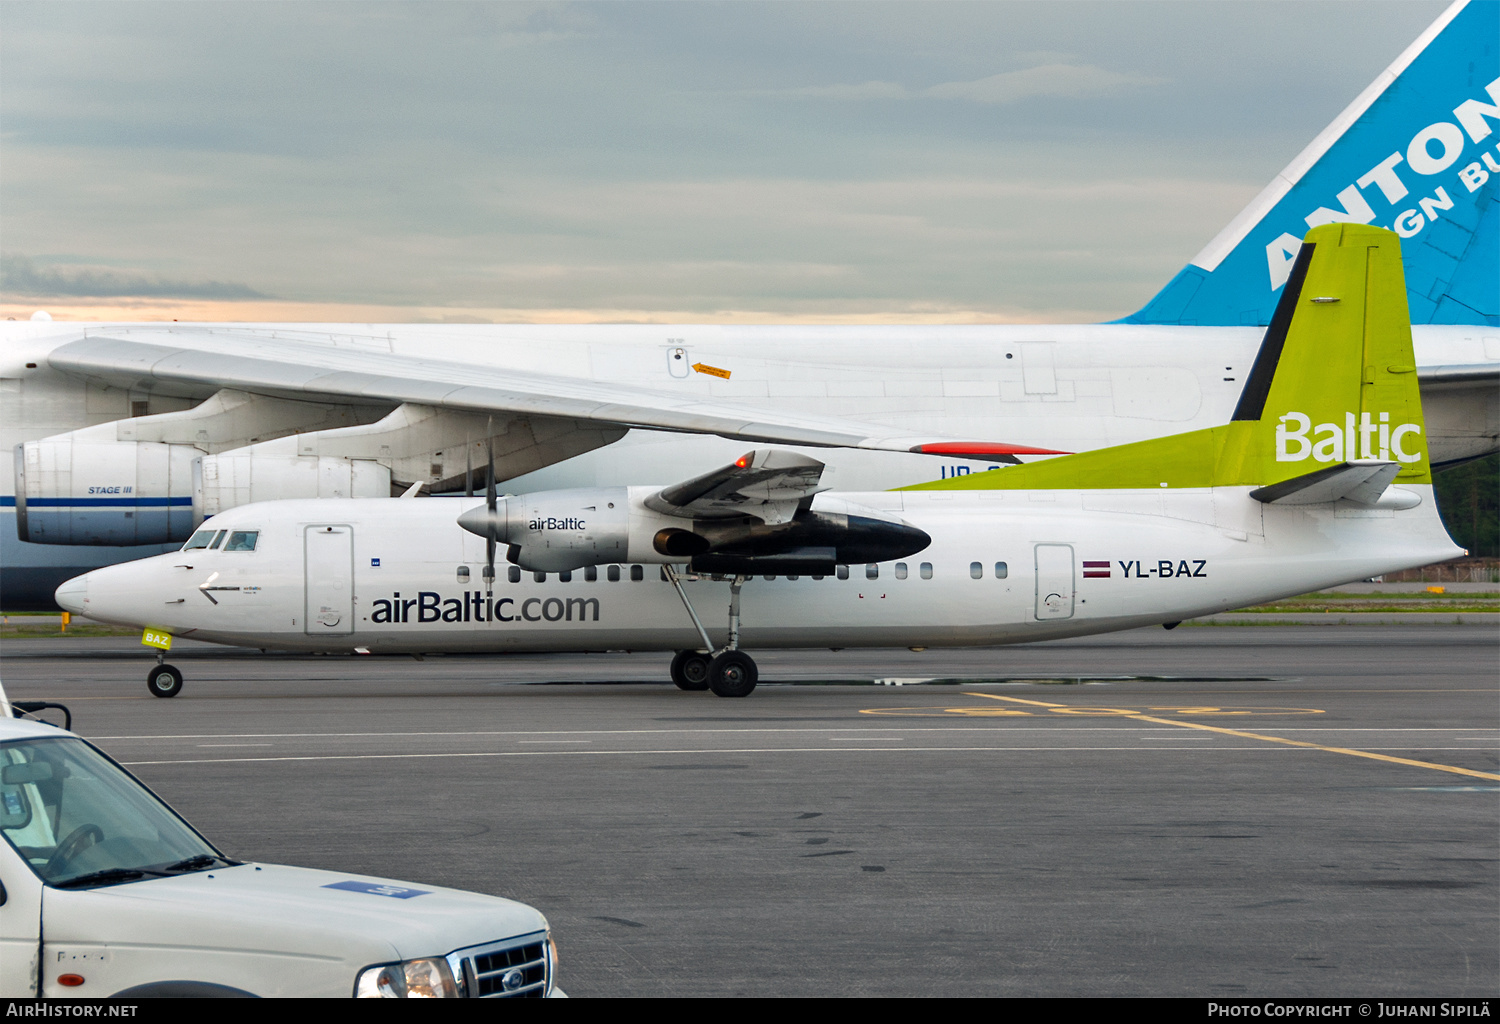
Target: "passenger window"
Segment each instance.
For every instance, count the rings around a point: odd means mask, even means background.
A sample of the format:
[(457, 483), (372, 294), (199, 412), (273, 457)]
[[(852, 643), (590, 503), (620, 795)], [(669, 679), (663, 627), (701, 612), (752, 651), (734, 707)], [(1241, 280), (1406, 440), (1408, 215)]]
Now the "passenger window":
[(814, 575), (810, 578), (815, 581), (820, 581), (826, 578), (824, 575)]
[(1008, 575), (1008, 567), (1006, 562), (996, 562), (994, 567), (995, 577), (998, 579), (1006, 579)]
[(618, 582), (621, 578), (621, 573), (620, 566), (616, 564), (612, 564), (607, 567), (607, 577), (610, 582)]
[(544, 572), (535, 572), (534, 570), (533, 575), (534, 582), (541, 583), (545, 583), (548, 575)]
[(895, 568), (895, 577), (899, 580), (903, 580), (907, 578), (908, 574), (908, 568), (906, 563), (896, 563)]
[(585, 568), (584, 573), (585, 582), (596, 582), (598, 577), (597, 566), (589, 566)]
[(836, 577), (840, 580), (845, 580), (849, 579), (849, 566), (840, 564), (836, 567)]
[(209, 548), (211, 550), (217, 550), (226, 536), (228, 531), (220, 530), (215, 535), (214, 540), (210, 543)]
[(234, 531), (229, 534), (228, 540), (224, 545), (223, 550), (227, 552), (236, 551), (254, 551), (258, 540), (258, 531)]
[(879, 564), (871, 563), (866, 565), (866, 578), (872, 580), (878, 579), (879, 573)]
[(773, 575), (765, 575), (761, 578), (768, 582), (771, 582), (777, 579), (777, 576)]
[(800, 575), (789, 575), (785, 578), (790, 581), (795, 581), (800, 579)]
[(216, 533), (214, 529), (196, 531), (186, 543), (181, 550), (185, 551), (192, 550), (204, 549), (208, 548)]
[(470, 568), (466, 565), (457, 566), (457, 583), (462, 586), (466, 586), (470, 581)]
[(521, 571), (519, 567), (513, 565), (508, 568), (507, 576), (510, 583), (514, 584), (521, 582)]
[(631, 566), (630, 573), (630, 577), (631, 581), (644, 581), (644, 570), (642, 565), (636, 564)]
[(982, 563), (976, 562), (972, 562), (970, 566), (970, 574), (972, 579), (981, 579), (983, 575), (983, 568)]
[(923, 562), (920, 566), (919, 571), (921, 579), (931, 579), (933, 575), (933, 565), (929, 562)]
[(572, 571), (561, 571), (558, 575), (559, 582), (564, 583), (569, 583), (572, 579)]

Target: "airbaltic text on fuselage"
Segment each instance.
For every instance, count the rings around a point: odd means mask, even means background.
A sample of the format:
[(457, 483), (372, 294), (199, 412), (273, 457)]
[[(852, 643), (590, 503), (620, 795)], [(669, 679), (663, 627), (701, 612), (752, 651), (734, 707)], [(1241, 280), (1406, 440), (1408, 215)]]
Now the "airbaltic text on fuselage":
[(1276, 462), (1293, 462), (1305, 460), (1310, 456), (1317, 462), (1339, 462), (1356, 459), (1389, 461), (1393, 454), (1397, 461), (1406, 464), (1418, 462), (1422, 457), (1420, 452), (1407, 452), (1401, 443), (1408, 434), (1421, 435), (1421, 426), (1410, 423), (1391, 425), (1388, 412), (1378, 413), (1378, 419), (1369, 412), (1362, 412), (1357, 419), (1353, 412), (1345, 412), (1343, 424), (1323, 423), (1313, 426), (1310, 417), (1303, 413), (1293, 411), (1281, 416), (1276, 428)]
[(390, 599), (377, 599), (372, 602), (371, 622), (398, 624), (420, 623), (515, 622), (567, 622), (599, 621), (601, 604), (598, 598), (531, 597), (527, 598), (496, 597), (480, 591), (464, 591), (462, 598), (446, 598), (438, 592), (423, 591), (412, 597), (404, 598), (396, 591)]

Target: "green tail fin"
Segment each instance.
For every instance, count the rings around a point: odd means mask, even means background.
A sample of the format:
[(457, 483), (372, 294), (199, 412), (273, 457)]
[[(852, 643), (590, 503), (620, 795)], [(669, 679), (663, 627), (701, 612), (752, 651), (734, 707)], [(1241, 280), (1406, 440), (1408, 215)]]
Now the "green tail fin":
[(1431, 482), (1398, 236), (1384, 229), (1354, 224), (1333, 224), (1315, 228), (1307, 235), (1229, 425), (923, 484), (912, 489), (1070, 489), (1271, 485), (1351, 461), (1374, 460), (1399, 464), (1398, 482), (1422, 484)]

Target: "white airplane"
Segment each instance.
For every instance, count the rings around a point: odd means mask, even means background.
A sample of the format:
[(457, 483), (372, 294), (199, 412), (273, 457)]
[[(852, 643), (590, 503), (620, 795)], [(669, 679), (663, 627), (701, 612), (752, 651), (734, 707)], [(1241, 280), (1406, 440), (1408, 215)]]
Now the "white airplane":
[[(158, 644), (173, 636), (273, 649), (374, 653), (677, 650), (671, 674), (678, 686), (736, 698), (755, 688), (756, 666), (740, 647), (932, 647), (1012, 643), (1164, 624), (1460, 555), (1435, 509), (1397, 235), (1375, 227), (1329, 224), (1308, 234), (1227, 425), (885, 492), (840, 493), (821, 490), (822, 463), (797, 453), (759, 449), (712, 473), (676, 485), (581, 488), (485, 498), (294, 500), (246, 504), (212, 517), (180, 551), (95, 571), (62, 584), (55, 597), (63, 608), (105, 622), (144, 627)], [(180, 671), (162, 660), (147, 679), (152, 694), (170, 698), (183, 686)], [(727, 606), (727, 629), (712, 629), (701, 612)], [(503, 544), (508, 564), (497, 580), (494, 557)]]
[(748, 443), (785, 445), (828, 464), (823, 480), (849, 491), (879, 490), (978, 472), (1032, 453), (1087, 451), (1220, 424), (1234, 406), (1304, 233), (1332, 222), (1379, 223), (1403, 236), (1417, 365), (1427, 411), (1426, 442), (1438, 466), (1500, 450), (1500, 148), (1500, 62), (1491, 41), (1500, 34), (1500, 7), (1456, 2), (1141, 311), (1119, 323), (1076, 326), (805, 327), (282, 324), (0, 324), (0, 439), (17, 449), (12, 480), (0, 476), (0, 601), (9, 610), (50, 607), (56, 585), (86, 569), (164, 550), (192, 535), (206, 517), (249, 502), (275, 498), (390, 497), (412, 484), (469, 494), (489, 464), (509, 492), (611, 486), (706, 472), (739, 456)]

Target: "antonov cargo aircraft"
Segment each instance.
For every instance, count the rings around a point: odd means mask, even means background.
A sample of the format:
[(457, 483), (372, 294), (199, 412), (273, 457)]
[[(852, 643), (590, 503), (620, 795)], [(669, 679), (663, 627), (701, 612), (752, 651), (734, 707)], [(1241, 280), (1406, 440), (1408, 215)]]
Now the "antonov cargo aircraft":
[[(950, 477), (891, 492), (824, 491), (821, 462), (791, 451), (757, 449), (721, 469), (675, 485), (596, 487), (470, 498), (270, 501), (243, 505), (212, 517), (180, 551), (94, 571), (64, 583), (55, 594), (61, 607), (96, 620), (145, 628), (152, 633), (270, 649), (370, 653), (677, 650), (671, 673), (678, 687), (744, 697), (756, 686), (756, 664), (740, 647), (962, 646), (1013, 643), (1164, 624), (1457, 556), (1435, 506), (1397, 234), (1375, 227), (1335, 223), (1308, 233), (1227, 424), (1016, 467)], [(152, 694), (170, 698), (183, 686), (180, 671), (162, 660), (147, 678)], [(495, 558), (503, 544), (507, 563), (497, 579)]]
[(388, 497), (420, 482), (431, 492), (473, 493), (491, 465), (507, 492), (613, 486), (702, 474), (735, 458), (750, 444), (776, 444), (826, 464), (821, 480), (844, 490), (877, 490), (970, 474), (1035, 454), (1084, 451), (1213, 426), (1230, 416), (1306, 230), (1329, 222), (1379, 224), (1403, 236), (1418, 377), (1427, 407), (1427, 444), (1439, 466), (1500, 449), (1500, 248), (1496, 196), (1500, 183), (1500, 4), (1453, 5), (1140, 312), (1118, 323), (1081, 326), (836, 327), (11, 323), (0, 325), (0, 432), (17, 454), (0, 524), (0, 604), (10, 610), (49, 607), (57, 583), (89, 568), (160, 551), (191, 536), (205, 517), (264, 498)]

